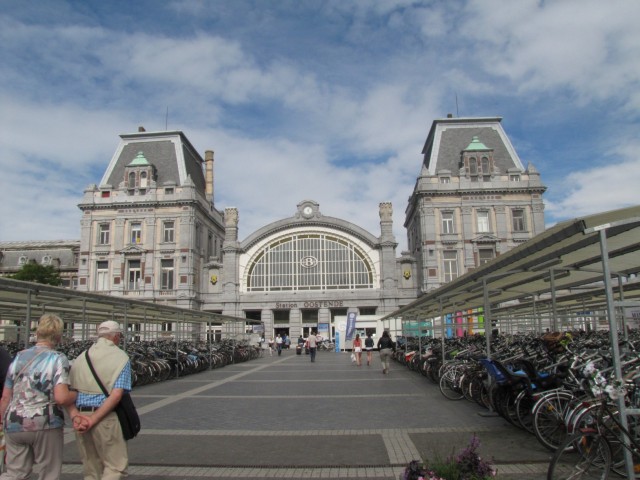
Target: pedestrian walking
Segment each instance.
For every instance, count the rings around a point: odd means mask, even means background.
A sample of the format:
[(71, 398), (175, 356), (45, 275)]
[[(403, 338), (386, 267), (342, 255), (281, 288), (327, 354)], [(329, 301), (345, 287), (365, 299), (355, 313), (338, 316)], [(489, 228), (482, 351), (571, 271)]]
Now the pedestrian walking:
[(43, 314), (39, 321), (36, 333), (36, 345), (19, 352), (7, 371), (0, 408), (0, 412), (6, 435), (6, 471), (0, 478), (4, 480), (29, 478), (35, 466), (39, 470), (37, 480), (58, 480), (61, 476), (64, 443), (63, 430), (65, 419), (62, 407), (74, 403), (77, 394), (69, 389), (69, 361), (64, 354), (55, 350), (55, 346), (61, 341), (64, 323), (58, 316), (51, 314)]
[(276, 348), (278, 356), (281, 356), (283, 345), (283, 339), (280, 334), (277, 334), (276, 341)]
[(367, 354), (367, 366), (370, 366), (372, 362), (372, 353), (374, 346), (374, 341), (370, 333), (366, 337), (365, 342), (365, 347), (364, 347)]
[[(117, 322), (110, 320), (101, 323), (98, 328), (98, 339), (90, 348), (75, 359), (71, 373), (71, 385), (79, 391), (75, 404), (68, 408), (76, 434), (76, 441), (82, 462), (85, 479), (118, 480), (127, 476), (128, 460), (128, 450), (119, 421), (114, 408), (120, 401), (124, 392), (131, 390), (131, 367), (128, 355), (118, 347), (122, 337), (122, 330)], [(97, 382), (96, 375), (110, 394), (105, 396)], [(95, 372), (95, 377), (89, 365), (89, 360)]]
[(362, 341), (358, 333), (356, 336), (354, 340), (353, 341), (353, 351), (355, 355), (356, 359), (356, 365), (361, 367)]
[(310, 333), (307, 340), (307, 345), (309, 349), (311, 363), (315, 362), (317, 346), (317, 340), (316, 335), (314, 332), (310, 332)]
[(386, 329), (379, 340), (377, 345), (380, 352), (380, 357), (382, 364), (383, 370), (383, 374), (387, 374), (389, 370), (389, 366), (390, 360), (392, 354), (395, 349), (395, 345), (390, 336), (389, 332)]

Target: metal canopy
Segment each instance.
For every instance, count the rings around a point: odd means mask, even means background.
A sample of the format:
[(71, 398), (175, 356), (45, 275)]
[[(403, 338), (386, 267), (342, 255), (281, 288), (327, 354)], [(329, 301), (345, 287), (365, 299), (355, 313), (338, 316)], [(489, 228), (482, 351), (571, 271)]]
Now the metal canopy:
[(435, 318), (446, 312), (484, 307), (487, 293), (492, 311), (515, 314), (531, 311), (533, 301), (551, 304), (555, 308), (579, 310), (605, 308), (607, 303), (600, 238), (601, 230), (605, 232), (608, 251), (608, 269), (614, 280), (615, 288), (626, 301), (640, 298), (640, 289), (637, 275), (640, 271), (640, 205), (576, 219), (559, 224), (490, 262), (425, 295), (408, 305), (386, 316), (382, 320), (399, 319), (410, 320)]
[(116, 318), (124, 318), (127, 323), (135, 322), (148, 323), (171, 322), (210, 323), (232, 323), (243, 322), (243, 324), (260, 323), (251, 320), (203, 311), (191, 310), (162, 304), (79, 291), (0, 277), (0, 320), (21, 322), (34, 320), (44, 313), (56, 313), (66, 322), (88, 323), (95, 324)]

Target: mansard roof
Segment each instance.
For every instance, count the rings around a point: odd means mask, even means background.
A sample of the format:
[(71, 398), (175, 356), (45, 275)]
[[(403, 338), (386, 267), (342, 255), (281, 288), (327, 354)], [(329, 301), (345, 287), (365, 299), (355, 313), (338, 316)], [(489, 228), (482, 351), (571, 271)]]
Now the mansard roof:
[(142, 132), (120, 135), (121, 141), (99, 185), (107, 184), (117, 188), (124, 179), (125, 166), (136, 165), (135, 160), (141, 156), (155, 167), (157, 177), (156, 182), (160, 187), (167, 182), (174, 182), (178, 186), (185, 185), (189, 176), (198, 191), (205, 195), (205, 179), (203, 171), (203, 159), (181, 131), (167, 131), (165, 132)]
[(522, 172), (525, 168), (501, 125), (501, 117), (489, 117), (485, 118), (450, 118), (434, 120), (430, 130), (422, 152), (424, 156), (424, 164), (431, 176), (442, 170), (448, 170), (454, 173), (459, 171), (462, 151), (467, 150), (472, 146), (481, 145), (492, 152), (495, 165), (500, 172), (506, 172), (511, 168), (516, 168)]

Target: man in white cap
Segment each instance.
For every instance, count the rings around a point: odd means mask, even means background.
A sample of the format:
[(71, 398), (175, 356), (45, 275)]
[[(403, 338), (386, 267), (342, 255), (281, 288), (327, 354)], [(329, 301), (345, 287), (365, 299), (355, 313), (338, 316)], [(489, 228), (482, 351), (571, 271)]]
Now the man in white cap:
[[(85, 480), (116, 480), (127, 476), (128, 460), (128, 452), (117, 415), (114, 411), (115, 406), (120, 402), (123, 392), (131, 390), (131, 367), (128, 356), (118, 345), (122, 337), (122, 331), (118, 323), (110, 320), (102, 323), (97, 327), (98, 339), (87, 351), (82, 353), (74, 360), (70, 375), (71, 387), (78, 391), (76, 403), (68, 409), (75, 430), (78, 449), (82, 460)], [(85, 353), (89, 356), (94, 369), (109, 395), (104, 395), (88, 365)]]

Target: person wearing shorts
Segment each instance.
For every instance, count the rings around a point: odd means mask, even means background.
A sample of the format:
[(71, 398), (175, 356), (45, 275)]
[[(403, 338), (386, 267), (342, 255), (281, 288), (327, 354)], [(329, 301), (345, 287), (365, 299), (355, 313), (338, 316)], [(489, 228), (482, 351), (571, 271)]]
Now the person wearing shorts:
[(374, 342), (371, 336), (371, 334), (368, 334), (366, 339), (365, 340), (365, 347), (364, 347), (367, 354), (367, 366), (370, 366), (372, 362), (372, 353), (374, 346)]

